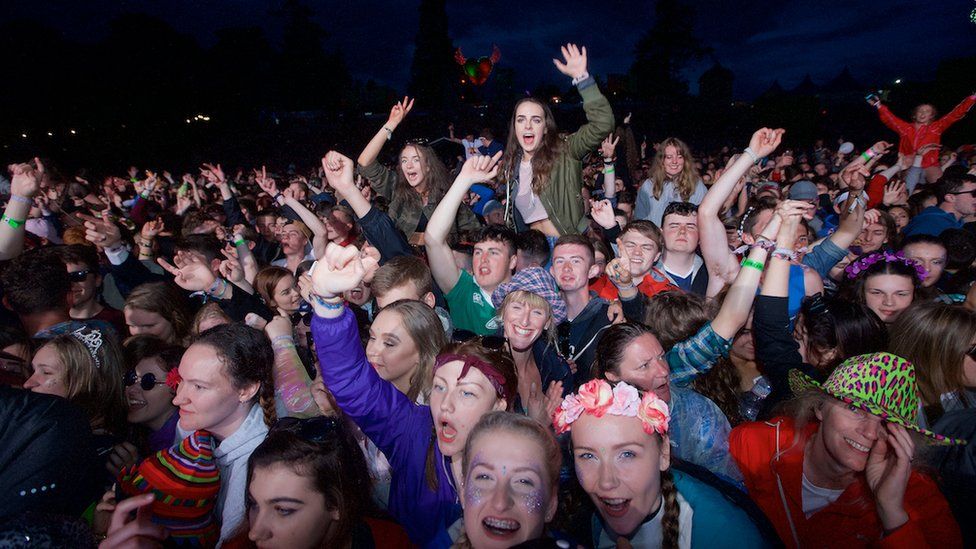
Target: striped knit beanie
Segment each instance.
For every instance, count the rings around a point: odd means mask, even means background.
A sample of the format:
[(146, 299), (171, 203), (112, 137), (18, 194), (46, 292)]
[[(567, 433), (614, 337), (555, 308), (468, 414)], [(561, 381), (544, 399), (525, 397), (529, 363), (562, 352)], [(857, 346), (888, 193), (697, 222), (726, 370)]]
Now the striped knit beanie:
[(219, 527), (214, 517), (214, 507), (220, 488), (219, 472), (213, 453), (215, 441), (212, 435), (205, 431), (196, 431), (177, 445), (167, 450), (161, 450), (138, 465), (120, 471), (119, 480), (122, 491), (129, 496), (151, 492), (156, 495), (151, 507), (154, 522), (166, 528), (170, 536), (169, 541), (184, 547), (214, 547), (219, 537)]

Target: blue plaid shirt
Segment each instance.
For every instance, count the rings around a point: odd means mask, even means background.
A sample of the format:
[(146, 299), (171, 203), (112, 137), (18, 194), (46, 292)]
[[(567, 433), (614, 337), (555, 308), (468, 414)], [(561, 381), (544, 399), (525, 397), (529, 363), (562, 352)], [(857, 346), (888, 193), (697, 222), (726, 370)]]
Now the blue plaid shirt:
[(723, 338), (716, 333), (709, 322), (694, 335), (689, 338), (674, 345), (665, 355), (671, 371), (670, 377), (673, 384), (680, 387), (684, 387), (688, 385), (697, 377), (707, 372), (719, 358), (728, 356), (732, 340)]

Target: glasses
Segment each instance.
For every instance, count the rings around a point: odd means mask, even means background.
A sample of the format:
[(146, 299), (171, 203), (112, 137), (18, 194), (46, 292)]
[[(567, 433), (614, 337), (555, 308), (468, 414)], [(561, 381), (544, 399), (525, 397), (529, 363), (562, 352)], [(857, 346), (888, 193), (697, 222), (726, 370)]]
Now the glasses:
[(300, 321), (306, 326), (310, 326), (312, 315), (310, 311), (299, 311), (294, 313), (290, 317), (291, 321), (293, 325), (297, 326)]
[(976, 189), (970, 189), (972, 190), (964, 191), (960, 191), (947, 193), (947, 194), (960, 195), (964, 194), (968, 194), (972, 197), (976, 197)]
[(92, 269), (85, 269), (77, 271), (69, 272), (68, 276), (71, 282), (84, 282), (88, 275), (92, 273)]
[(139, 382), (141, 388), (145, 391), (151, 390), (157, 385), (165, 385), (165, 381), (157, 381), (156, 376), (152, 373), (147, 373), (139, 377), (137, 373), (133, 370), (129, 370), (126, 374), (124, 378), (125, 387), (129, 387)]
[(287, 417), (279, 419), (276, 424), (272, 427), (271, 432), (280, 431), (284, 431), (292, 433), (309, 442), (318, 443), (322, 443), (335, 437), (340, 428), (340, 418), (333, 416), (318, 416), (310, 418), (304, 418)]

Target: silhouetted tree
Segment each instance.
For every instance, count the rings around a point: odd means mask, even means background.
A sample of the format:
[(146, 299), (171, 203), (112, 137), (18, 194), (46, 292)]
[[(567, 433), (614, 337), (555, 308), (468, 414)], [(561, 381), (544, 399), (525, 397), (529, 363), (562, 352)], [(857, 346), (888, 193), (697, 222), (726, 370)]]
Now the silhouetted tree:
[(688, 91), (688, 85), (682, 75), (682, 70), (686, 68), (688, 62), (709, 52), (694, 34), (695, 11), (693, 7), (678, 0), (658, 0), (656, 4), (654, 25), (639, 39), (635, 49), (635, 59), (630, 71), (633, 91), (639, 99), (651, 101), (666, 101), (686, 96)]
[(448, 21), (445, 4), (445, 0), (421, 0), (419, 8), (419, 26), (415, 41), (415, 47), (411, 70), (409, 89), (410, 93), (418, 98), (418, 103), (426, 109), (448, 109), (457, 103), (457, 80), (458, 72), (453, 57), (453, 44), (448, 32)]

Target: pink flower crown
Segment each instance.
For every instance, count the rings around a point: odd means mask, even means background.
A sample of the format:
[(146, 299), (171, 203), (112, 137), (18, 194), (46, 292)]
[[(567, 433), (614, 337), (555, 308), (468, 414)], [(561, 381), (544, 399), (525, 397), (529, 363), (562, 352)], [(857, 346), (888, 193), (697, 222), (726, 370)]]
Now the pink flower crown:
[(897, 262), (904, 264), (915, 269), (915, 273), (919, 281), (924, 281), (928, 274), (925, 268), (920, 263), (915, 260), (905, 257), (902, 251), (894, 252), (885, 251), (871, 253), (853, 262), (845, 268), (845, 272), (848, 279), (856, 279), (866, 271), (870, 266), (880, 262), (890, 263)]
[(667, 433), (670, 419), (668, 404), (651, 392), (646, 392), (642, 398), (636, 388), (624, 382), (619, 382), (613, 385), (602, 379), (593, 379), (580, 387), (578, 393), (566, 396), (553, 415), (553, 424), (557, 435), (568, 432), (572, 425), (584, 412), (599, 418), (606, 414), (628, 417), (636, 417), (641, 420), (644, 431), (650, 435), (656, 434), (663, 435)]

